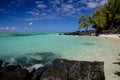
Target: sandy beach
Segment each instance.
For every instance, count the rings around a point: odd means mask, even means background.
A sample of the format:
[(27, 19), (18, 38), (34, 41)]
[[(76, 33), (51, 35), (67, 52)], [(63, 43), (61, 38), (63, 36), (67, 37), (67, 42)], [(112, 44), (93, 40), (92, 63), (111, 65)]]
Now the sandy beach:
[(100, 37), (112, 39), (120, 39), (120, 34), (102, 34), (98, 36)]
[[(118, 60), (120, 57), (118, 54), (118, 52), (117, 54), (115, 50), (115, 53), (111, 55), (109, 55), (105, 57), (102, 57), (104, 58), (100, 60), (103, 60), (105, 64), (104, 65), (105, 74), (106, 78), (105, 80), (120, 80), (120, 76), (119, 78), (116, 74), (115, 76), (115, 73), (120, 70), (120, 66), (118, 64), (114, 64), (115, 62), (119, 62), (119, 60)], [(115, 44), (119, 43), (120, 37), (119, 38), (120, 34), (111, 34), (105, 35), (107, 34), (102, 34), (98, 36), (99, 38), (110, 41), (111, 42), (110, 45), (111, 43)]]

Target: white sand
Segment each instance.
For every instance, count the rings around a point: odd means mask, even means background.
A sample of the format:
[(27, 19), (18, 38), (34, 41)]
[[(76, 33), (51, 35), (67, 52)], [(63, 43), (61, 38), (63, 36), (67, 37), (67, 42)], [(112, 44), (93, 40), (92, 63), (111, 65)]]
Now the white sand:
[[(120, 80), (120, 77), (116, 76), (118, 75), (113, 74), (118, 71), (119, 73), (120, 69), (120, 66), (118, 64), (114, 64), (114, 62), (118, 62), (120, 61), (116, 59), (120, 59), (120, 55), (119, 57), (118, 54), (115, 50), (114, 54), (108, 55), (100, 59), (104, 61), (104, 65), (105, 75), (105, 80)], [(115, 44), (118, 43), (119, 43), (120, 37), (119, 38), (120, 34), (111, 34), (105, 35), (107, 34), (102, 34), (98, 36), (101, 37), (99, 38), (105, 39), (109, 41), (110, 41)]]
[(107, 34), (102, 34), (98, 36), (101, 37), (113, 39), (120, 39), (120, 34), (111, 34), (105, 35)]

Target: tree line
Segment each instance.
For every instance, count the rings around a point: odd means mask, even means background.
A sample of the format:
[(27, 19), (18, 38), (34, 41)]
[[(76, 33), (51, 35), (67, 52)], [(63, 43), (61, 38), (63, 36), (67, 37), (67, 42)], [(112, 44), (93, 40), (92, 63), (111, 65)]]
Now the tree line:
[(84, 16), (84, 15), (79, 17), (78, 20), (79, 25), (79, 29), (84, 28), (82, 27), (86, 28), (86, 32), (87, 31), (89, 26), (92, 24), (94, 26), (92, 27), (96, 29), (96, 33), (101, 33), (99, 32), (110, 30), (108, 31), (116, 33), (120, 32), (120, 0), (108, 0), (104, 5), (104, 6), (97, 8), (93, 15), (91, 16)]

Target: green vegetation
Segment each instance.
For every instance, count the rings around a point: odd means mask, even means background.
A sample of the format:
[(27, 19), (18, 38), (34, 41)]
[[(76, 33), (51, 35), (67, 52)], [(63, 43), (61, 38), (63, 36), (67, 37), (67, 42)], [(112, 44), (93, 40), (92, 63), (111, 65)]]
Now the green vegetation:
[(88, 26), (90, 26), (90, 24), (93, 24), (93, 26), (96, 30), (97, 33), (101, 33), (101, 32), (109, 30), (111, 33), (116, 33), (120, 32), (120, 0), (108, 0), (108, 1), (104, 6), (97, 9), (93, 15), (89, 17), (84, 17), (86, 16), (79, 17), (78, 22), (79, 20), (79, 28), (81, 28), (85, 27), (86, 29), (87, 32)]
[(82, 16), (78, 18), (79, 24), (79, 29), (83, 28), (84, 27), (85, 27), (87, 32), (88, 28), (91, 24), (91, 22), (90, 17)]

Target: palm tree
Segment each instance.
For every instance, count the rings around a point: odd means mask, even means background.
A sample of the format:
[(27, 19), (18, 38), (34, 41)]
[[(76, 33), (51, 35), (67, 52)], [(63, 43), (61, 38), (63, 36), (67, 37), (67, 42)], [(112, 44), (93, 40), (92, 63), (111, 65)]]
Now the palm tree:
[(87, 31), (89, 26), (91, 25), (92, 21), (92, 17), (81, 16), (81, 18), (80, 16), (78, 22), (79, 20), (79, 29), (84, 28), (86, 28), (86, 32)]
[(83, 16), (78, 17), (78, 24), (79, 24), (78, 28), (79, 30), (84, 26), (80, 26), (83, 21), (85, 21), (86, 17), (87, 16), (81, 15)]

